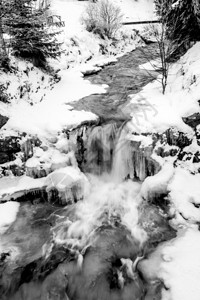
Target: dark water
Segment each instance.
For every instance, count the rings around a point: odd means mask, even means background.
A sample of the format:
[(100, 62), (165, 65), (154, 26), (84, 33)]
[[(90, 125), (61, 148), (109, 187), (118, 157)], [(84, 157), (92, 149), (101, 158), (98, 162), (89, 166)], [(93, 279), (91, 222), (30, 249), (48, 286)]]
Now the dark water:
[[(74, 300), (132, 300), (147, 299), (149, 293), (155, 297), (154, 299), (160, 299), (161, 283), (156, 288), (143, 280), (143, 275), (139, 272), (134, 264), (138, 257), (146, 257), (161, 242), (173, 238), (175, 234), (174, 230), (169, 226), (167, 220), (156, 207), (143, 204), (138, 208), (139, 226), (145, 230), (149, 237), (145, 242), (133, 236), (129, 228), (123, 224), (124, 207), (119, 203), (123, 201), (126, 208), (125, 187), (123, 183), (120, 189), (110, 191), (111, 187), (107, 183), (108, 189), (103, 195), (114, 196), (115, 198), (101, 202), (101, 186), (93, 193), (91, 198), (83, 202), (60, 208), (47, 203), (32, 204), (28, 202), (21, 204), (17, 219), (2, 238), (1, 245), (8, 250), (1, 254), (0, 272), (0, 291), (2, 300), (63, 300), (67, 299)], [(89, 232), (88, 227), (92, 217), (94, 222)], [(69, 236), (69, 227), (78, 224), (74, 227)], [(84, 240), (79, 234), (80, 230), (83, 234)], [(96, 202), (90, 205), (93, 197)], [(84, 235), (84, 231), (88, 232), (88, 237)], [(99, 191), (100, 196), (95, 195)]]
[(149, 71), (140, 69), (139, 66), (150, 61), (154, 59), (158, 56), (158, 48), (156, 42), (143, 48), (139, 48), (119, 58), (117, 62), (111, 65), (106, 67), (96, 75), (87, 76), (86, 79), (95, 84), (106, 84), (110, 86), (105, 94), (98, 94), (92, 95), (85, 97), (74, 103), (69, 103), (77, 110), (83, 110), (90, 111), (96, 114), (104, 119), (111, 119), (113, 120), (118, 119), (125, 118), (123, 111), (123, 106), (128, 100), (128, 95), (137, 93), (147, 84), (157, 77), (158, 73), (154, 71)]

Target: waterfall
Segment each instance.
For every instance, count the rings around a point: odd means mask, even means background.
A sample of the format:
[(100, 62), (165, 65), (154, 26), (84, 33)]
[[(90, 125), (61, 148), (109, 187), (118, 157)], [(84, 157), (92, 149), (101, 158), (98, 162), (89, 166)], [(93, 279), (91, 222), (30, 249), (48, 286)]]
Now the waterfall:
[(117, 127), (116, 123), (109, 123), (111, 124), (107, 124), (100, 126), (96, 126), (91, 129), (88, 134), (88, 140), (86, 144), (87, 153), (86, 154), (86, 171), (99, 175), (105, 172), (108, 173), (110, 172), (112, 165), (113, 154), (115, 143), (117, 131)]
[(85, 170), (88, 172), (99, 175), (103, 173), (109, 173), (115, 181), (121, 182), (125, 179), (134, 177), (133, 154), (132, 155), (131, 142), (127, 138), (129, 131), (128, 127), (127, 122), (123, 123), (124, 124), (111, 123), (100, 126), (96, 126), (90, 129), (88, 133), (88, 139), (86, 145), (86, 163)]
[(119, 123), (115, 122), (111, 123), (79, 129), (71, 134), (70, 134), (69, 139), (73, 142), (77, 161), (82, 171), (98, 175), (105, 173), (111, 174), (112, 180), (119, 182), (128, 179), (136, 179), (143, 181), (148, 176), (154, 175), (159, 169), (158, 164), (150, 157), (153, 151), (153, 147), (151, 144), (143, 146), (141, 143), (142, 139), (149, 139), (146, 137), (132, 134), (129, 122)]

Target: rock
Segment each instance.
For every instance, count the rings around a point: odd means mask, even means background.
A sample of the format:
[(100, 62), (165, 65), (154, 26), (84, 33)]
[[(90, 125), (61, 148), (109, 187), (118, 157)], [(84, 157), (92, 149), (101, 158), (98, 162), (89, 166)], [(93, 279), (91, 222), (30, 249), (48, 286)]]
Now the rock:
[(75, 257), (75, 252), (71, 251), (63, 246), (61, 245), (53, 245), (52, 248), (50, 255), (46, 258), (41, 256), (40, 258), (27, 264), (22, 270), (20, 281), (20, 284), (25, 283), (27, 283), (33, 280), (44, 279), (53, 271), (57, 268), (58, 265), (67, 259), (74, 259)]
[(21, 150), (18, 137), (14, 137), (10, 136), (12, 137), (7, 137), (3, 139), (0, 139), (0, 164), (2, 164), (11, 161), (15, 159), (15, 154)]
[(167, 214), (162, 213), (164, 210), (167, 211), (168, 207), (164, 208), (164, 202), (163, 204), (161, 198), (161, 205), (159, 205), (163, 208), (161, 209), (155, 205), (150, 204), (150, 206), (148, 203), (144, 202), (140, 208), (140, 210), (139, 223), (144, 230), (145, 230), (148, 235), (148, 239), (146, 243), (146, 245), (144, 249), (145, 255), (146, 255), (150, 252), (155, 249), (156, 246), (160, 243), (165, 241), (170, 240), (175, 237), (176, 237), (176, 231), (171, 227), (167, 218)]
[(193, 159), (193, 163), (199, 163), (200, 161), (200, 152), (199, 151), (195, 153)]
[(7, 153), (1, 152), (0, 153), (0, 164), (3, 164), (9, 161), (10, 161), (9, 156), (10, 155), (5, 154)]
[(84, 76), (94, 75), (101, 71), (102, 68), (100, 67), (94, 67), (93, 65), (93, 67), (86, 69), (81, 69), (81, 72), (83, 75)]
[(24, 160), (26, 161), (33, 156), (33, 151), (34, 153), (33, 149), (34, 147), (38, 147), (41, 146), (41, 141), (36, 137), (30, 137), (32, 138), (27, 138), (21, 145), (21, 150), (24, 154)]
[(157, 281), (150, 282), (147, 286), (147, 291), (145, 296), (145, 300), (158, 300), (162, 299), (162, 295), (163, 283), (161, 281), (157, 280)]
[(88, 193), (90, 185), (88, 180), (86, 176), (77, 168), (71, 167), (73, 166), (67, 166), (69, 167), (61, 168), (49, 174), (46, 179), (46, 183), (45, 183), (47, 187), (46, 190), (48, 194), (48, 199), (52, 202), (56, 202), (62, 205), (70, 204), (76, 202), (85, 198), (85, 197)]
[(200, 123), (200, 113), (196, 113), (192, 114), (192, 115), (188, 117), (184, 117), (183, 120), (186, 124), (193, 128), (197, 128), (195, 127), (198, 126)]
[(0, 114), (0, 128), (1, 128), (7, 123), (8, 119), (9, 118)]
[(170, 129), (166, 130), (164, 134), (160, 137), (161, 141), (161, 143), (166, 142), (171, 146), (176, 146), (182, 149), (187, 146), (189, 146), (192, 142), (192, 140), (187, 137), (183, 132), (176, 131), (176, 130), (172, 128), (168, 128)]

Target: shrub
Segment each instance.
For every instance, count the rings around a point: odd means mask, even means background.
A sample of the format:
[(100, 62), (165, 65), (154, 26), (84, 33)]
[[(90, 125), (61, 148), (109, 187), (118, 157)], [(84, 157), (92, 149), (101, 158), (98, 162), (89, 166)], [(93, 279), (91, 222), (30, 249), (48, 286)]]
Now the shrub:
[(8, 95), (6, 93), (7, 88), (6, 87), (4, 84), (0, 84), (0, 102), (9, 103)]
[(121, 26), (122, 18), (123, 17), (120, 8), (111, 2), (111, 0), (100, 0), (99, 2), (93, 3), (90, 2), (86, 8), (85, 13), (83, 17), (83, 22), (86, 27), (86, 29), (90, 32), (94, 32), (95, 34), (99, 34), (102, 38), (108, 37), (107, 38), (111, 39), (115, 37), (117, 32)]

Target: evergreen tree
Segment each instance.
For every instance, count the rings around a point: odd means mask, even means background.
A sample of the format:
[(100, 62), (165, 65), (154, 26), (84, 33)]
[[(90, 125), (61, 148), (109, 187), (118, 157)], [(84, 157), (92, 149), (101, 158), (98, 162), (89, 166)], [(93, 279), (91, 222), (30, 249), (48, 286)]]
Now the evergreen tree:
[(168, 37), (172, 40), (182, 44), (182, 41), (195, 41), (200, 40), (200, 25), (199, 27), (200, 0), (155, 0), (155, 4), (157, 12), (157, 14), (161, 17), (162, 21), (166, 24), (167, 28)]
[(5, 30), (4, 27), (4, 21), (5, 17), (9, 15), (10, 13), (10, 6), (8, 2), (9, 1), (4, 0), (0, 0), (0, 66), (8, 68), (8, 61), (9, 61), (8, 57), (8, 53), (5, 40), (4, 37)]
[(61, 53), (60, 47), (61, 43), (57, 42), (56, 37), (57, 32), (49, 32), (47, 25), (46, 18), (46, 10), (49, 8), (40, 8), (38, 9), (34, 8), (34, 0), (8, 0), (12, 2), (12, 12), (9, 17), (5, 21), (5, 25), (11, 37), (11, 43), (12, 51), (15, 56), (31, 60), (35, 65), (41, 67), (46, 68), (46, 62), (48, 57), (53, 58), (57, 58)]

